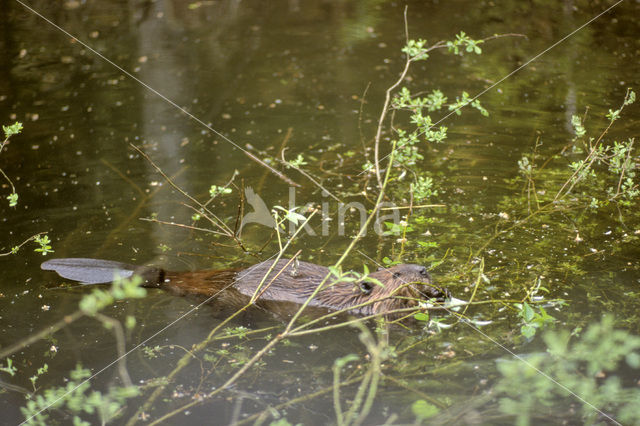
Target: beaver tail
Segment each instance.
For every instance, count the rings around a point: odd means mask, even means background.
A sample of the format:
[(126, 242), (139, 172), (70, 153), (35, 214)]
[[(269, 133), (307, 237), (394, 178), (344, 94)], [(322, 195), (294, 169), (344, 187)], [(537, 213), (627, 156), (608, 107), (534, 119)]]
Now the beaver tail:
[(110, 283), (117, 277), (124, 278), (128, 278), (134, 275), (140, 276), (143, 280), (142, 287), (150, 287), (154, 288), (161, 287), (164, 281), (165, 272), (163, 269), (154, 267), (140, 267), (120, 262), (105, 260), (85, 258), (63, 258), (61, 259), (52, 259), (45, 262), (41, 265), (41, 269), (54, 271), (63, 278), (79, 282), (82, 284), (95, 284)]

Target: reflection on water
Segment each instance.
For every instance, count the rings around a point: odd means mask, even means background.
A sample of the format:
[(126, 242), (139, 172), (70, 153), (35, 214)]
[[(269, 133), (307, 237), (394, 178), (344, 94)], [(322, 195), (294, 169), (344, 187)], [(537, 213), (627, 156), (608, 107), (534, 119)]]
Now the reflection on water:
[[(19, 208), (0, 207), (2, 253), (37, 232), (49, 231), (58, 257), (98, 257), (138, 263), (155, 262), (173, 269), (246, 266), (275, 253), (278, 244), (266, 228), (253, 224), (243, 230), (244, 245), (257, 255), (249, 255), (210, 235), (139, 219), (153, 216), (162, 221), (190, 224), (193, 211), (183, 205), (187, 200), (128, 145), (139, 145), (184, 192), (207, 201), (210, 185), (250, 185), (269, 206), (288, 206), (289, 186), (255, 161), (15, 2), (3, 1), (0, 38), (0, 109), (3, 125), (22, 120), (25, 130), (0, 153), (0, 168), (18, 184)], [(308, 164), (302, 167), (346, 202), (358, 201), (370, 206), (373, 183), (360, 176), (364, 145), (369, 150), (386, 89), (402, 70), (403, 4), (378, 1), (184, 1), (102, 2), (69, 0), (62, 2), (33, 1), (35, 9), (243, 148), (276, 167), (280, 152), (290, 160), (303, 153)], [(425, 159), (419, 166), (436, 180), (439, 192), (430, 224), (417, 224), (402, 255), (403, 261), (427, 264), (450, 253), (433, 275), (461, 298), (467, 298), (473, 275), (463, 269), (470, 255), (490, 237), (499, 218), (522, 216), (511, 198), (521, 193), (517, 161), (535, 149), (541, 159), (558, 154), (572, 138), (570, 116), (588, 114), (593, 132), (604, 127), (600, 116), (619, 104), (627, 87), (637, 83), (637, 4), (625, 2), (481, 97), (490, 118), (471, 112), (445, 120), (450, 132), (446, 144), (422, 148)], [(595, 222), (577, 218), (574, 227), (550, 224), (498, 237), (482, 254), (491, 284), (481, 289), (481, 300), (524, 297), (523, 290), (541, 276), (552, 297), (566, 297), (570, 305), (552, 314), (564, 322), (610, 310), (632, 318), (639, 306), (624, 295), (637, 289), (637, 216), (620, 221), (602, 212)], [(457, 58), (434, 53), (428, 62), (416, 64), (408, 85), (416, 91), (439, 88), (453, 99), (462, 91), (479, 93), (605, 8), (578, 2), (532, 4), (520, 2), (407, 2), (410, 37), (434, 40), (450, 38), (461, 29), (479, 39), (497, 33), (519, 33), (528, 36), (497, 39), (483, 45), (483, 56)], [(343, 380), (355, 379), (366, 365), (365, 350), (355, 329), (345, 328), (293, 339), (278, 345), (231, 390), (170, 420), (179, 424), (210, 422), (221, 424), (241, 421), (272, 406), (292, 423), (323, 424), (336, 422), (332, 390), (334, 360), (351, 353), (360, 355), (342, 371)], [(386, 378), (366, 423), (413, 422), (412, 402), (429, 397), (456, 411), (469, 396), (489, 390), (496, 373), (493, 360), (507, 355), (470, 328), (460, 326), (432, 335), (415, 326), (407, 328), (392, 327), (388, 340), (397, 353), (382, 366)], [(58, 289), (59, 280), (38, 270), (43, 257), (25, 248), (18, 256), (0, 257), (2, 347), (73, 313), (86, 289)], [(281, 330), (282, 322), (266, 312), (253, 312), (228, 325), (261, 331), (243, 338), (225, 338), (211, 344), (176, 379), (149, 413), (154, 419), (218, 387)], [(0, 379), (32, 390), (28, 377), (45, 361), (50, 371), (36, 382), (41, 389), (63, 385), (67, 373), (78, 363), (97, 372), (117, 357), (114, 337), (95, 320), (82, 320), (13, 356), (22, 379)], [(133, 380), (142, 383), (170, 373), (178, 360), (225, 316), (204, 305), (145, 344), (161, 347), (153, 356), (139, 349), (126, 358)], [(145, 300), (115, 304), (104, 313), (120, 319), (135, 315), (138, 326), (126, 332), (127, 348), (132, 348), (201, 302), (153, 290)], [(540, 350), (539, 340), (527, 345), (519, 333), (519, 319), (510, 311), (488, 304), (472, 314), (494, 322), (485, 332), (520, 352)], [(306, 260), (329, 265), (348, 245), (355, 226), (346, 223), (347, 236), (338, 235), (338, 223), (330, 222), (330, 237), (302, 236), (294, 245)], [(369, 233), (359, 249), (376, 262), (403, 251), (397, 237)], [(297, 204), (331, 202), (314, 184), (293, 169), (281, 169), (302, 188), (296, 190)], [(216, 215), (232, 227), (238, 214), (238, 189), (211, 205)], [(21, 422), (22, 393), (3, 392), (0, 405), (10, 422)], [(610, 134), (623, 140), (633, 135), (637, 107)], [(91, 381), (101, 391), (120, 382), (117, 371), (111, 367)], [(463, 416), (479, 423), (495, 402), (488, 397)], [(357, 252), (347, 262), (349, 268), (376, 267)], [(354, 397), (355, 384), (341, 390), (346, 402)], [(129, 406), (120, 421), (133, 415), (142, 398)], [(417, 241), (440, 243), (436, 248), (419, 245)], [(310, 224), (318, 231), (323, 225), (319, 217)], [(566, 167), (561, 158), (548, 167)]]

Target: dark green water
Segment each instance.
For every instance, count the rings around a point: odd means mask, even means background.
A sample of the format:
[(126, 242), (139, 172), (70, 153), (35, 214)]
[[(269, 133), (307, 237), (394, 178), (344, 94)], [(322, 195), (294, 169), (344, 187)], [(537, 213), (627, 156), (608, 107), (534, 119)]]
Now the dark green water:
[[(404, 2), (358, 1), (279, 1), (31, 2), (34, 9), (151, 87), (151, 91), (13, 0), (2, 0), (0, 8), (0, 122), (22, 121), (25, 129), (0, 154), (0, 167), (15, 182), (20, 198), (17, 209), (0, 204), (0, 253), (38, 232), (48, 231), (57, 257), (97, 257), (136, 263), (152, 262), (174, 269), (244, 266), (273, 255), (278, 247), (265, 226), (246, 225), (242, 240), (257, 256), (249, 255), (210, 235), (142, 220), (156, 213), (159, 220), (189, 224), (193, 212), (182, 204), (186, 202), (129, 144), (139, 146), (186, 192), (204, 202), (211, 185), (224, 185), (237, 173), (233, 183), (252, 187), (269, 206), (289, 206), (289, 185), (243, 154), (234, 144), (262, 158), (275, 156), (286, 139), (288, 160), (303, 153), (308, 164), (303, 167), (346, 202), (359, 201), (371, 208), (361, 191), (375, 195), (375, 182), (359, 174), (364, 145), (371, 147), (386, 88), (395, 81), (404, 64)], [(499, 214), (512, 220), (527, 216), (517, 162), (540, 141), (539, 162), (557, 153), (572, 140), (570, 115), (588, 113), (587, 129), (597, 135), (605, 126), (604, 113), (619, 106), (628, 87), (640, 89), (639, 3), (627, 0), (479, 97), (491, 115), (486, 119), (473, 110), (446, 118), (449, 134), (446, 144), (420, 147), (424, 158), (416, 167), (433, 177), (440, 194), (428, 201), (447, 206), (427, 211), (432, 222), (415, 225), (404, 248), (397, 237), (368, 234), (346, 265), (357, 270), (388, 257), (410, 263), (427, 264), (448, 255), (431, 273), (457, 297), (467, 299), (477, 271), (467, 267), (483, 258), (490, 283), (478, 289), (478, 300), (522, 299), (536, 279), (568, 305), (551, 311), (563, 326), (585, 325), (612, 311), (632, 333), (639, 334), (638, 201), (626, 210), (604, 209), (596, 214), (584, 211), (552, 215), (502, 235), (477, 254), (500, 223)], [(527, 37), (503, 37), (483, 44), (483, 55), (458, 57), (436, 53), (427, 61), (413, 66), (410, 86), (415, 92), (439, 88), (452, 99), (463, 90), (475, 96), (613, 4), (609, 2), (471, 2), (408, 1), (410, 37), (448, 40), (461, 30), (476, 38), (516, 32)], [(389, 379), (383, 381), (367, 424), (414, 422), (410, 404), (427, 396), (460, 413), (468, 400), (490, 390), (497, 377), (495, 360), (511, 356), (470, 327), (460, 324), (433, 336), (419, 327), (392, 328), (389, 339), (399, 352), (382, 369)], [(343, 329), (295, 339), (278, 347), (227, 392), (168, 420), (172, 424), (230, 424), (274, 406), (331, 387), (333, 360), (354, 352), (361, 358), (342, 374), (347, 380), (367, 354), (354, 329)], [(0, 257), (0, 346), (7, 346), (75, 311), (86, 290), (57, 289), (62, 280), (38, 268), (44, 258), (27, 246), (16, 256)], [(20, 373), (13, 378), (1, 372), (1, 380), (32, 390), (28, 378), (46, 361), (50, 371), (36, 382), (40, 388), (63, 386), (69, 370), (79, 363), (97, 373), (117, 357), (115, 338), (98, 321), (86, 318), (12, 356)], [(268, 341), (263, 333), (248, 339), (211, 344), (207, 354), (217, 361), (192, 362), (172, 383), (150, 413), (153, 420), (220, 385), (237, 369), (236, 361), (261, 349)], [(151, 339), (147, 346), (164, 346), (159, 358), (149, 359), (138, 349), (126, 358), (135, 384), (168, 374), (188, 348), (202, 340), (222, 316), (206, 304)], [(117, 303), (104, 313), (119, 319), (135, 314), (138, 326), (125, 334), (129, 350), (190, 310), (199, 301), (150, 290), (147, 299)], [(348, 221), (341, 236), (335, 216), (324, 236), (319, 219), (312, 222), (316, 236), (302, 234), (289, 252), (302, 251), (301, 258), (328, 265), (336, 261), (357, 230), (358, 221)], [(518, 354), (539, 351), (541, 342), (520, 337), (520, 318), (498, 303), (472, 307), (471, 317), (494, 321), (482, 331)], [(333, 424), (335, 419), (331, 392), (299, 402), (280, 411), (292, 424)], [(329, 201), (314, 184), (292, 169), (283, 171), (298, 183), (295, 205)], [(639, 109), (634, 103), (607, 135), (620, 140), (638, 136)], [(23, 394), (8, 391), (0, 394), (0, 405), (6, 425), (20, 423)], [(213, 204), (215, 214), (233, 227), (238, 209), (238, 189)], [(491, 398), (455, 421), (493, 425)], [(256, 328), (283, 325), (267, 313), (250, 313), (232, 324)], [(100, 391), (120, 382), (116, 368), (110, 366), (90, 382)], [(538, 187), (552, 193), (563, 181), (551, 172)], [(158, 92), (224, 136), (216, 135), (160, 97)], [(145, 399), (131, 402), (117, 422), (125, 422)], [(567, 158), (548, 163), (558, 176), (567, 169)], [(408, 196), (395, 193), (392, 202), (408, 206)], [(345, 388), (343, 405), (352, 399), (355, 388)], [(640, 373), (635, 369), (624, 380), (637, 381)], [(437, 247), (422, 248), (417, 241), (438, 243)], [(1, 186), (3, 201), (10, 188)], [(233, 353), (221, 358), (220, 349)]]

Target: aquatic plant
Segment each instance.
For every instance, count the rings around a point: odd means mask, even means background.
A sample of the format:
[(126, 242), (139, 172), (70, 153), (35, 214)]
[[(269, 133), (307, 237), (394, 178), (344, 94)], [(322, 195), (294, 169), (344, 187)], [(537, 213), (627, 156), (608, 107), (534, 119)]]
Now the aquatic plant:
[(537, 419), (542, 421), (550, 414), (570, 417), (570, 411), (576, 410), (584, 424), (595, 424), (605, 419), (624, 424), (634, 424), (640, 417), (640, 388), (625, 385), (619, 374), (625, 365), (635, 369), (640, 368), (640, 337), (624, 330), (617, 329), (613, 316), (604, 316), (601, 321), (590, 325), (584, 329), (580, 327), (573, 330), (561, 329), (544, 333), (543, 338), (546, 345), (546, 352), (521, 355), (521, 359), (502, 359), (497, 361), (497, 368), (501, 375), (495, 388), (500, 396), (499, 408), (504, 413), (515, 417), (517, 426), (527, 426)]

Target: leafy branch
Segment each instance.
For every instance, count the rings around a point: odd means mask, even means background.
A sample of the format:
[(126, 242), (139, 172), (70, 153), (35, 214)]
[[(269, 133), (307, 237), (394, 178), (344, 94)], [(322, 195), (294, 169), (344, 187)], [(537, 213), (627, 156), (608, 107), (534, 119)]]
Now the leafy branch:
[[(495, 35), (484, 39), (475, 40), (471, 38), (464, 32), (460, 32), (454, 40), (442, 40), (430, 45), (423, 39), (414, 40), (409, 38), (407, 16), (407, 7), (404, 13), (406, 44), (402, 50), (406, 57), (404, 67), (396, 81), (387, 89), (374, 140), (374, 164), (367, 162), (362, 166), (365, 171), (374, 171), (380, 189), (382, 189), (382, 181), (380, 167), (380, 151), (381, 139), (385, 121), (390, 112), (398, 110), (407, 110), (411, 112), (410, 121), (416, 128), (410, 132), (396, 128), (391, 124), (392, 131), (396, 133), (397, 139), (394, 143), (397, 151), (395, 158), (396, 163), (405, 168), (414, 165), (417, 160), (424, 159), (416, 147), (421, 140), (432, 143), (441, 143), (447, 138), (447, 126), (441, 126), (435, 129), (435, 124), (430, 115), (422, 111), (435, 112), (446, 106), (447, 98), (440, 90), (433, 90), (425, 97), (413, 96), (407, 87), (403, 87), (395, 92), (408, 75), (411, 65), (415, 62), (427, 60), (431, 51), (446, 48), (449, 53), (460, 56), (466, 53), (478, 55), (482, 53), (481, 44), (490, 39), (501, 37), (520, 35), (514, 34)], [(489, 112), (481, 105), (479, 100), (471, 98), (468, 93), (464, 92), (447, 108), (453, 113), (460, 115), (463, 107), (470, 105), (479, 111), (482, 115), (487, 116)]]
[[(3, 126), (3, 129), (5, 138), (0, 144), (0, 155), (11, 137), (18, 134), (22, 131), (23, 126), (21, 122), (16, 122), (12, 125), (8, 126)], [(10, 185), (11, 191), (10, 195), (6, 197), (8, 199), (10, 207), (16, 207), (18, 200), (18, 195), (15, 186), (11, 180), (4, 171), (0, 167), (0, 173)]]

